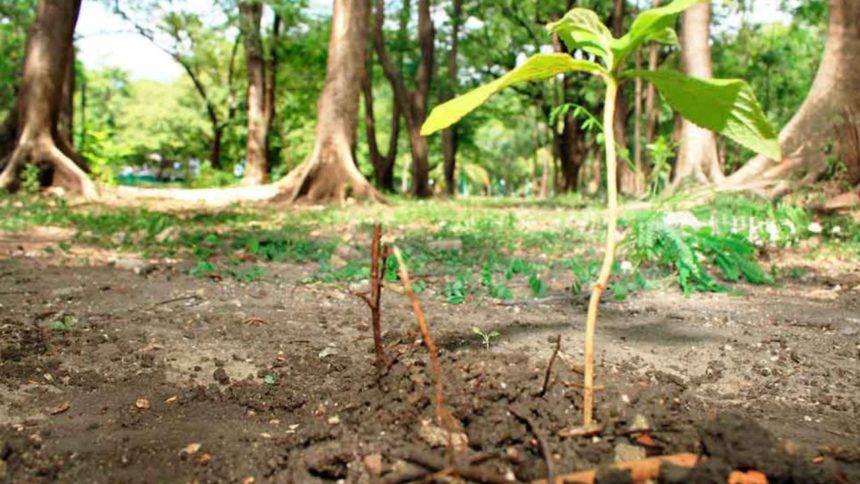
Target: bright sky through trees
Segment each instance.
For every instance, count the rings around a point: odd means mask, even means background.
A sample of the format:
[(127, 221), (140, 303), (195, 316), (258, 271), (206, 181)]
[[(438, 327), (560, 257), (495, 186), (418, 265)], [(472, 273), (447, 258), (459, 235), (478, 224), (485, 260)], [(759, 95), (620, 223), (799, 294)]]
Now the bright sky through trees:
[[(98, 69), (108, 67), (118, 67), (130, 73), (132, 79), (147, 79), (162, 82), (172, 82), (182, 75), (182, 69), (167, 55), (131, 29), (128, 24), (105, 8), (101, 1), (87, 0), (83, 4), (76, 35), (80, 38), (77, 43), (80, 58), (89, 69)], [(749, 21), (755, 23), (770, 23), (790, 20), (790, 16), (782, 13), (779, 8), (780, 0), (755, 0)], [(310, 5), (312, 10), (322, 15), (330, 15), (332, 3), (328, 0), (310, 0)], [(194, 8), (202, 13), (211, 12), (211, 2), (203, 0), (187, 0)], [(730, 23), (731, 28), (740, 23), (740, 15), (732, 15)]]

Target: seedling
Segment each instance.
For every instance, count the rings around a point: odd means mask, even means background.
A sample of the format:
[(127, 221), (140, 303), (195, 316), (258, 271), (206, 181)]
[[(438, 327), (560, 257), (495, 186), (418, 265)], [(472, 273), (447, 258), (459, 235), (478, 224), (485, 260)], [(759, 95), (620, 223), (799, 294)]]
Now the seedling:
[[(617, 155), (614, 128), (617, 95), (621, 82), (640, 78), (654, 85), (673, 109), (697, 125), (722, 134), (744, 146), (771, 159), (780, 160), (782, 156), (776, 132), (764, 115), (749, 85), (743, 80), (708, 79), (694, 78), (672, 70), (626, 70), (627, 61), (642, 45), (653, 42), (677, 46), (679, 40), (673, 28), (679, 15), (688, 8), (709, 0), (675, 0), (665, 6), (644, 11), (634, 21), (629, 32), (617, 39), (594, 11), (581, 8), (573, 8), (560, 21), (548, 24), (548, 29), (563, 41), (571, 53), (536, 54), (505, 76), (435, 108), (422, 128), (422, 135), (426, 136), (447, 128), (478, 107), (503, 88), (526, 81), (540, 81), (569, 73), (580, 72), (598, 76), (606, 86), (603, 120), (603, 135), (607, 179), (606, 248), (600, 273), (591, 295), (586, 323), (584, 393), (584, 424), (587, 428), (593, 424), (594, 374), (594, 339), (600, 298), (607, 285), (614, 263), (619, 206), (617, 190)], [(595, 61), (577, 59), (575, 55), (591, 58)]]
[(500, 336), (499, 332), (494, 331), (486, 332), (478, 327), (473, 327), (473, 333), (480, 337), (486, 349), (489, 350), (493, 339), (494, 339)]
[(62, 333), (69, 332), (75, 329), (78, 323), (78, 319), (73, 316), (66, 316), (59, 320), (54, 322), (53, 329), (55, 332)]

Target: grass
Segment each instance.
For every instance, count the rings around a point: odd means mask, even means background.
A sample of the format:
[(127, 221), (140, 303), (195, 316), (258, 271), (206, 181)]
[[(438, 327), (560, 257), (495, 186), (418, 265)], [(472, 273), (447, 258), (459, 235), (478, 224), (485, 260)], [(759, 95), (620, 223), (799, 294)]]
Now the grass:
[[(368, 278), (369, 235), (376, 220), (384, 223), (387, 236), (396, 240), (418, 281), (416, 291), (429, 286), (437, 297), (451, 304), (461, 304), (474, 297), (501, 299), (538, 298), (563, 286), (578, 294), (595, 279), (601, 253), (600, 209), (588, 199), (575, 194), (546, 201), (473, 198), (454, 201), (415, 201), (394, 197), (392, 206), (316, 207), (285, 209), (277, 207), (235, 208), (219, 211), (175, 211), (95, 205), (68, 205), (61, 200), (23, 194), (0, 196), (0, 231), (20, 231), (39, 226), (57, 226), (75, 231), (73, 241), (58, 244), (54, 253), (67, 252), (77, 243), (152, 257), (170, 257), (192, 261), (191, 276), (229, 278), (249, 284), (266, 277), (268, 263), (314, 264), (316, 270), (303, 283), (344, 283)], [(623, 214), (621, 226), (626, 236), (612, 282), (613, 297), (622, 298), (633, 292), (669, 284), (680, 286), (686, 292), (721, 290), (733, 282), (770, 283), (769, 273), (757, 266), (758, 247), (784, 248), (814, 236), (823, 239), (822, 254), (837, 251), (846, 257), (860, 257), (860, 228), (852, 219), (836, 217), (822, 220), (823, 234), (811, 234), (805, 229), (813, 218), (801, 209), (738, 197), (725, 198), (682, 212), (711, 227), (707, 233), (685, 228), (663, 228), (643, 238), (647, 226), (677, 208), (669, 203)], [(334, 265), (332, 256), (340, 245), (350, 246), (354, 256)], [(172, 227), (179, 227), (178, 236), (159, 243), (159, 235)], [(392, 263), (386, 278), (396, 280), (396, 265)], [(632, 261), (633, 268), (621, 266)]]

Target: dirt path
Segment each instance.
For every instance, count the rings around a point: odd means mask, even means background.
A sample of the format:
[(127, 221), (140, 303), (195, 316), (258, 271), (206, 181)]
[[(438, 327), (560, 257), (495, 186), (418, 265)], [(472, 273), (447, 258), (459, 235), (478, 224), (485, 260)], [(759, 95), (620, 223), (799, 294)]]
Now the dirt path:
[[(298, 282), (312, 270), (304, 266), (268, 266), (265, 279), (250, 285), (188, 277), (180, 267), (161, 262), (140, 272), (102, 265), (76, 265), (70, 255), (61, 266), (8, 245), (0, 264), (0, 467), (7, 481), (78, 482), (254, 482), (376, 481), (375, 470), (388, 476), (418, 471), (406, 464), (412, 454), (444, 456), (444, 450), (431, 451), (435, 429), (421, 425), (432, 418), (432, 383), (406, 299), (388, 291), (384, 298), (383, 317), (390, 354), (399, 356), (389, 375), (378, 382), (373, 370), (368, 312), (363, 302), (334, 286), (302, 286)], [(832, 473), (836, 455), (846, 476), (857, 477), (860, 434), (860, 295), (857, 269), (834, 278), (823, 274), (780, 288), (747, 288), (747, 295), (697, 295), (687, 300), (673, 291), (647, 291), (620, 303), (606, 303), (599, 332), (598, 417), (607, 426), (600, 439), (560, 438), (557, 432), (579, 421), (578, 366), (585, 309), (570, 300), (512, 306), (481, 299), (457, 306), (443, 303), (432, 285), (422, 296), (433, 331), (443, 351), (450, 405), (484, 471), (525, 481), (547, 475), (539, 440), (550, 448), (556, 473), (610, 463), (631, 448), (630, 427), (646, 423), (657, 442), (654, 448), (635, 447), (633, 453), (700, 451), (700, 422), (727, 410), (753, 418), (779, 437), (829, 456), (818, 468)], [(555, 335), (563, 335), (562, 356), (545, 397), (537, 398)], [(474, 326), (501, 334), (487, 351), (471, 330)], [(532, 416), (541, 438), (511, 414), (511, 409)]]

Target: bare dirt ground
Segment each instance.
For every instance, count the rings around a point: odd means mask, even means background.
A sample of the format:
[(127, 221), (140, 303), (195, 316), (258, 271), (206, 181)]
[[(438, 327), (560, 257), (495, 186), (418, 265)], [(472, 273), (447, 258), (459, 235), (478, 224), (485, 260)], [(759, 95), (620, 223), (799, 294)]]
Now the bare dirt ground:
[[(445, 462), (446, 452), (433, 424), (433, 382), (407, 299), (389, 290), (383, 298), (383, 322), (388, 353), (398, 358), (386, 377), (376, 377), (366, 304), (337, 286), (299, 284), (313, 266), (268, 265), (265, 279), (251, 284), (191, 278), (181, 262), (159, 261), (136, 272), (126, 263), (106, 264), (114, 256), (78, 246), (68, 254), (48, 256), (39, 247), (65, 235), (51, 231), (0, 240), (0, 482), (407, 482), (424, 478), (435, 463)], [(673, 290), (642, 292), (622, 302), (605, 302), (598, 334), (598, 418), (605, 430), (594, 438), (561, 437), (560, 432), (580, 423), (581, 403), (579, 366), (585, 310), (580, 301), (557, 299), (536, 304), (505, 305), (481, 298), (456, 307), (442, 302), (433, 285), (421, 296), (442, 355), (448, 403), (469, 441), (462, 458), (479, 478), (525, 481), (547, 477), (548, 461), (556, 474), (657, 454), (689, 452), (710, 454), (711, 471), (664, 482), (724, 482), (728, 469), (759, 467), (775, 482), (860, 482), (860, 267), (813, 267), (809, 276), (779, 287), (745, 289), (744, 295), (712, 294), (685, 298)], [(556, 335), (563, 335), (562, 352), (546, 395), (538, 396)], [(471, 330), (474, 326), (501, 334), (487, 350)]]

